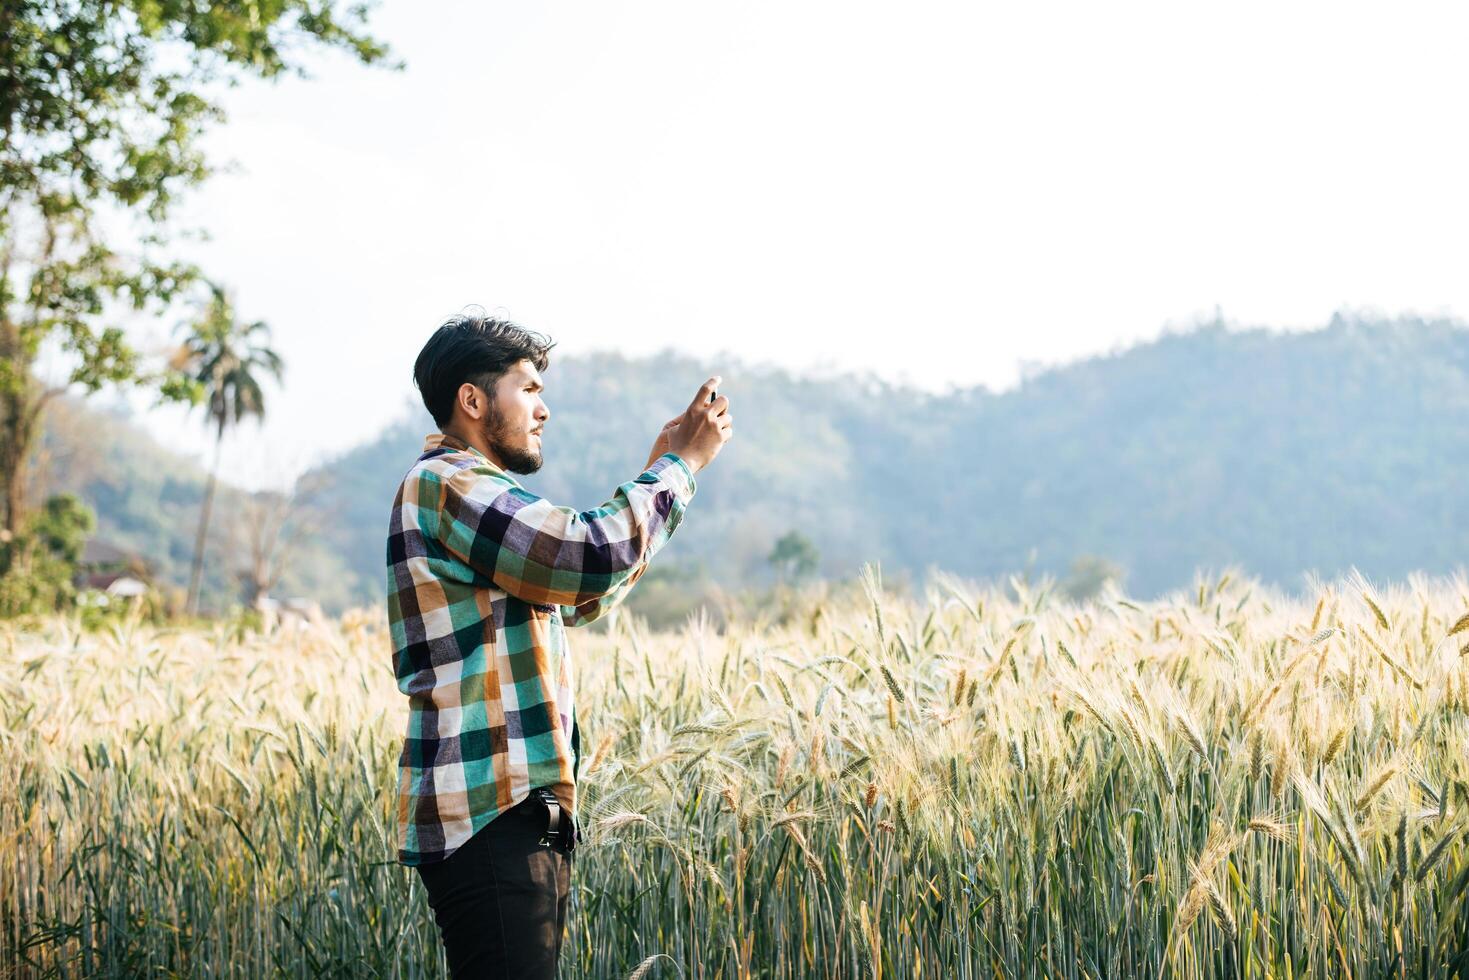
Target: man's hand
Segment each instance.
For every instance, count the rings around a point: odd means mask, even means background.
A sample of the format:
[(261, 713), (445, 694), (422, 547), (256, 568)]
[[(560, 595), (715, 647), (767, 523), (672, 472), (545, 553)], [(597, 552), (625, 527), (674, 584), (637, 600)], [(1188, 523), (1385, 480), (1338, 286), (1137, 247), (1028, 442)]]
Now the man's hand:
[[(717, 455), (725, 442), (732, 438), (732, 417), (727, 396), (715, 396), (715, 390), (722, 377), (717, 375), (705, 382), (687, 411), (665, 423), (656, 440), (644, 469), (649, 468), (658, 457), (667, 452), (674, 452), (684, 460), (691, 472), (697, 472)], [(679, 444), (675, 449), (673, 442), (676, 437)], [(684, 422), (689, 423), (685, 432)]]
[(728, 396), (715, 394), (723, 376), (716, 375), (709, 378), (700, 388), (689, 407), (680, 418), (679, 425), (664, 430), (669, 439), (670, 449), (689, 465), (691, 472), (697, 472), (714, 459), (732, 436), (732, 415), (729, 411), (730, 402)]
[(676, 428), (682, 420), (683, 416), (681, 415), (666, 422), (654, 443), (647, 463), (644, 468), (645, 472), (663, 454), (670, 451), (670, 441), (669, 437), (670, 431)]

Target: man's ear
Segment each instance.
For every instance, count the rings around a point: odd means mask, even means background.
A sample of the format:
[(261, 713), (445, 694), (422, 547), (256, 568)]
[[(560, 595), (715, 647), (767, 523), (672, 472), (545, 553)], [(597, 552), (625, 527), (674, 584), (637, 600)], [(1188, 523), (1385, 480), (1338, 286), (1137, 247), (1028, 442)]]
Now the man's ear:
[(459, 389), (459, 396), (460, 406), (468, 416), (477, 420), (487, 411), (488, 405), (487, 396), (483, 389), (469, 382), (465, 382)]

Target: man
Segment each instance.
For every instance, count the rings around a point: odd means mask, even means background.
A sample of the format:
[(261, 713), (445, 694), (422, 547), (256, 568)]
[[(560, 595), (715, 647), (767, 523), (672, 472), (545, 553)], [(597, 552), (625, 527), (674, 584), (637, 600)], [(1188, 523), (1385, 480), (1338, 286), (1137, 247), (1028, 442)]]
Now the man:
[(387, 541), (388, 601), (397, 683), (411, 704), (400, 768), (397, 808), (400, 862), (418, 869), (444, 943), (452, 977), (554, 978), (559, 954), (575, 843), (576, 779), (580, 756), (571, 660), (563, 629), (592, 622), (622, 601), (679, 524), (696, 487), (694, 474), (712, 461), (732, 434), (728, 398), (715, 395), (720, 376), (706, 380), (685, 412), (663, 426), (642, 473), (618, 487), (610, 500), (587, 512), (555, 506), (523, 488), (511, 473), (532, 474), (542, 466), (541, 436), (550, 414), (542, 397), (550, 340), (507, 321), (466, 313), (443, 323), (425, 345), (415, 363), (414, 380), (440, 432), (427, 435), (421, 456), (405, 475), (394, 502)]

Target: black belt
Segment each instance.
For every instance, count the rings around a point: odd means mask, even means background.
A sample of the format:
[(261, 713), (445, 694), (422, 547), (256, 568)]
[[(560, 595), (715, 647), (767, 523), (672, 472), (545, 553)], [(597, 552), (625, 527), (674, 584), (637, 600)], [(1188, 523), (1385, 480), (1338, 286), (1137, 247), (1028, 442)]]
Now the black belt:
[(565, 812), (554, 793), (546, 787), (539, 787), (532, 790), (532, 797), (538, 799), (546, 806), (548, 819), (546, 831), (538, 842), (542, 846), (556, 846), (568, 853), (572, 852), (582, 835), (576, 824), (573, 816)]

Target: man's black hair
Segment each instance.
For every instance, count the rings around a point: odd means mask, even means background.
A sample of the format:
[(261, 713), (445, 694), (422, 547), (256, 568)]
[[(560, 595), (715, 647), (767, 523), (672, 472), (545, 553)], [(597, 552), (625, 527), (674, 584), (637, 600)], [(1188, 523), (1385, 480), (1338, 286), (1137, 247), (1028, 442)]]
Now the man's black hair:
[(520, 360), (530, 360), (540, 372), (546, 370), (549, 350), (556, 345), (549, 337), (526, 329), (508, 320), (492, 317), (477, 308), (472, 307), (446, 320), (424, 345), (414, 365), (414, 381), (422, 396), (425, 406), (441, 429), (452, 421), (457, 392), (463, 383), (468, 382), (484, 389), (492, 398), (495, 382)]

